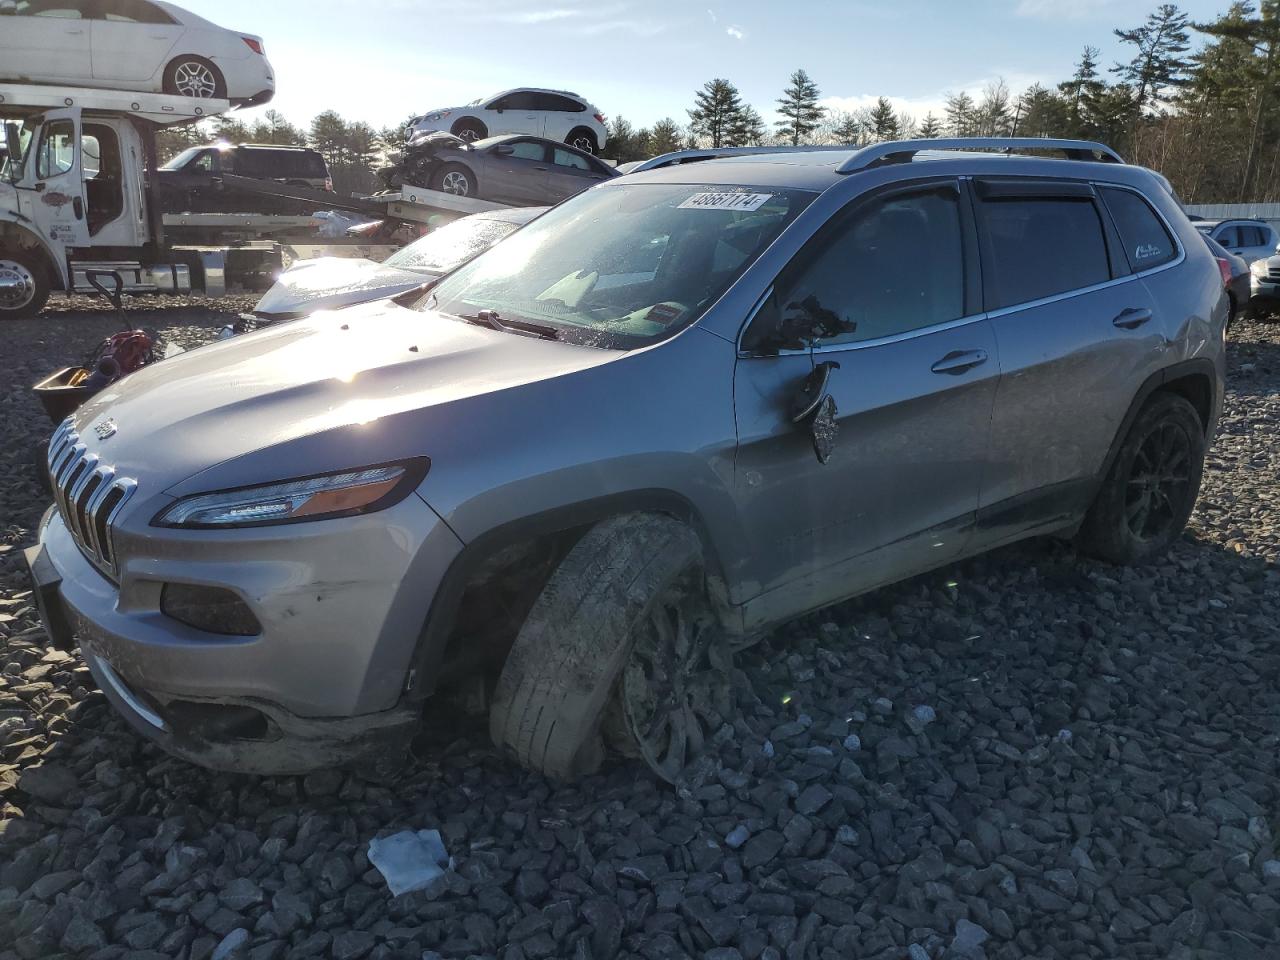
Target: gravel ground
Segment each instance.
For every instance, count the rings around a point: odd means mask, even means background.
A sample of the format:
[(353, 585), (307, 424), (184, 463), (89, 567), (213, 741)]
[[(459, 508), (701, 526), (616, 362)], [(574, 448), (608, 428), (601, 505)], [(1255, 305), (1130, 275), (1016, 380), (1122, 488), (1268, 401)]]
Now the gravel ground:
[[(413, 765), (391, 783), (330, 770), (299, 779), (212, 774), (167, 757), (126, 730), (75, 658), (44, 646), (19, 559), (43, 505), (26, 472), (27, 447), (47, 428), (27, 386), (65, 360), (65, 343), (87, 345), (113, 328), (111, 316), (75, 303), (40, 322), (6, 325), (0, 420), (0, 914), (0, 957), (425, 958), (861, 958), (1274, 958), (1280, 955), (1280, 651), (1276, 643), (1280, 533), (1280, 326), (1243, 323), (1233, 333), (1227, 408), (1191, 530), (1162, 565), (1132, 571), (1081, 561), (1060, 544), (1027, 543), (802, 619), (742, 656), (739, 721), (721, 731), (719, 769), (675, 793), (626, 762), (567, 788), (511, 768), (490, 750), (483, 727), (436, 717)], [(370, 839), (405, 829), (439, 828), (454, 869), (425, 890), (393, 898), (365, 855)], [(144, 318), (177, 342), (194, 342), (225, 322), (227, 304), (192, 304)]]

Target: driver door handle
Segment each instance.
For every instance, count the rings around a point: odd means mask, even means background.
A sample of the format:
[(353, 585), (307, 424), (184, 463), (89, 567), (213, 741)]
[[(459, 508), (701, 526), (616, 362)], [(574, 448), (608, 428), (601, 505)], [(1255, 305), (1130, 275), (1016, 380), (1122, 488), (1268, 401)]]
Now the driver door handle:
[(953, 351), (942, 358), (932, 365), (931, 371), (940, 374), (958, 375), (983, 364), (988, 361), (988, 354), (983, 350), (973, 350), (971, 351)]
[(1152, 319), (1152, 310), (1145, 308), (1128, 308), (1113, 319), (1113, 326), (1124, 329), (1134, 329), (1146, 323)]

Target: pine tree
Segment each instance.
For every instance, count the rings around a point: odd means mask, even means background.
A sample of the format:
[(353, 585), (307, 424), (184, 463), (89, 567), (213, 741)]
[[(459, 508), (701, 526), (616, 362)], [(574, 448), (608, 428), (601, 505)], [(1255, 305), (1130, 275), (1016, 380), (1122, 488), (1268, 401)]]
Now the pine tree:
[(1073, 136), (1089, 135), (1090, 118), (1094, 105), (1105, 89), (1098, 72), (1098, 62), (1099, 50), (1091, 46), (1085, 46), (1071, 79), (1059, 85), (1059, 91), (1066, 100), (1071, 129), (1065, 132)]
[(308, 139), (312, 147), (323, 155), (327, 163), (332, 167), (344, 163), (343, 143), (346, 133), (346, 123), (334, 110), (328, 110), (319, 114), (312, 120)]
[(803, 69), (799, 69), (790, 76), (790, 84), (784, 91), (783, 97), (777, 101), (782, 119), (776, 122), (779, 133), (794, 146), (808, 139), (818, 127), (826, 111), (818, 103), (820, 90)]
[(1149, 15), (1144, 25), (1126, 30), (1117, 29), (1113, 32), (1123, 42), (1137, 47), (1136, 56), (1127, 64), (1118, 63), (1111, 69), (1133, 88), (1135, 104), (1139, 110), (1152, 106), (1158, 106), (1167, 101), (1166, 90), (1184, 85), (1191, 64), (1186, 55), (1190, 48), (1189, 33), (1190, 19), (1174, 5), (1165, 3)]
[(866, 128), (856, 114), (846, 113), (841, 116), (831, 132), (831, 138), (836, 144), (847, 145), (856, 145), (863, 140)]
[(727, 80), (717, 78), (707, 82), (695, 95), (695, 108), (688, 111), (691, 134), (696, 137), (703, 137), (709, 140), (712, 148), (724, 147), (735, 123), (739, 123), (743, 107), (739, 92), (735, 86)]
[(944, 133), (942, 122), (929, 111), (921, 123), (917, 132), (916, 137), (923, 139), (935, 139), (941, 137)]
[(871, 131), (876, 141), (885, 141), (897, 139), (899, 134), (899, 126), (898, 119), (891, 104), (886, 97), (880, 96), (871, 112)]
[(948, 94), (945, 102), (946, 126), (948, 134), (954, 137), (964, 137), (974, 135), (976, 124), (974, 101), (968, 93), (962, 91), (958, 94)]
[(766, 127), (762, 118), (752, 106), (745, 105), (737, 112), (730, 125), (725, 137), (725, 145), (730, 147), (755, 146), (762, 144), (766, 136)]
[(683, 135), (679, 126), (672, 118), (664, 118), (654, 123), (651, 133), (648, 149), (649, 153), (655, 156), (680, 150), (683, 144)]

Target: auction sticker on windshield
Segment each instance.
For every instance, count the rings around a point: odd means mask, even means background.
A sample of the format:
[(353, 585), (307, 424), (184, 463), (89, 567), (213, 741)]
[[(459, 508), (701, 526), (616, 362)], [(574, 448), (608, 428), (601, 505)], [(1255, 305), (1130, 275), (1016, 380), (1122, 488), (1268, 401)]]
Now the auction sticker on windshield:
[(679, 208), (715, 209), (722, 210), (755, 211), (772, 198), (773, 194), (763, 194), (728, 192), (704, 192), (694, 194), (679, 204)]

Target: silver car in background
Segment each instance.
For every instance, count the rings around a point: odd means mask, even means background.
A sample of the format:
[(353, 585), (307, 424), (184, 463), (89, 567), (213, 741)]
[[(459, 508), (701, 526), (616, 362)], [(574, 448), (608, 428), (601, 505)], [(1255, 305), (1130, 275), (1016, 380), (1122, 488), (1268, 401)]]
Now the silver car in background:
[(253, 309), (253, 319), (263, 324), (295, 319), (323, 309), (335, 309), (397, 296), (442, 276), (507, 236), (542, 213), (547, 207), (522, 207), (469, 215), (437, 228), (380, 262), (360, 258), (329, 257), (300, 261), (282, 273)]
[(325, 313), (192, 351), (114, 383), (57, 428), (48, 453), (56, 500), (27, 556), (51, 633), (77, 632), (87, 666), (115, 707), (141, 732), (191, 761), (232, 770), (299, 771), (404, 746), (426, 699), (464, 686), (488, 692), (491, 737), (521, 764), (561, 779), (596, 768), (610, 745), (679, 782), (713, 734), (734, 719), (722, 682), (734, 648), (807, 611), (1029, 536), (1074, 537), (1084, 552), (1119, 564), (1155, 561), (1181, 533), (1196, 500), (1206, 448), (1222, 406), (1227, 298), (1215, 260), (1162, 182), (1098, 144), (1053, 140), (967, 139), (884, 143), (858, 150), (735, 156), (662, 167), (609, 182), (565, 202), (438, 282), (422, 296)]

